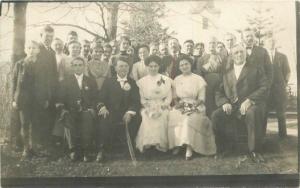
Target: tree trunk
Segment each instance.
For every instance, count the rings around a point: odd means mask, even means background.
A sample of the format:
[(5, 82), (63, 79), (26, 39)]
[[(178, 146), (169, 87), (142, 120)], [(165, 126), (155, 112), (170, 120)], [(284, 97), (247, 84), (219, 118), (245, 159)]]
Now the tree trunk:
[(27, 3), (21, 2), (15, 2), (14, 5), (14, 23), (13, 28), (14, 26), (13, 43), (12, 57), (11, 59), (13, 64), (17, 61), (24, 57), (25, 55), (24, 49), (25, 45), (26, 24), (26, 15)]
[(120, 3), (118, 2), (114, 2), (116, 3), (109, 3), (107, 11), (108, 15), (107, 16), (107, 26), (108, 36), (107, 40), (109, 41), (115, 39), (116, 37), (117, 31), (118, 13), (119, 5)]

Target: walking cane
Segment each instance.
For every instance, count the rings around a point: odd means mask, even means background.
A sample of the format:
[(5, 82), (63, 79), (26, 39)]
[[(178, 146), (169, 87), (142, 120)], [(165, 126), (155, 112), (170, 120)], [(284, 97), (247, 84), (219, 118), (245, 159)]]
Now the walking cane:
[(129, 151), (132, 161), (133, 164), (136, 168), (137, 162), (134, 151), (130, 136), (128, 128), (128, 124), (126, 121), (125, 125), (126, 137), (127, 143), (129, 150)]

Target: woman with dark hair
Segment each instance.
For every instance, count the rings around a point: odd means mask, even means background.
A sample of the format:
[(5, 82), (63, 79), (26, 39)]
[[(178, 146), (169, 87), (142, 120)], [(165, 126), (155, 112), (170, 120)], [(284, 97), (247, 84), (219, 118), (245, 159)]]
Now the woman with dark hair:
[(141, 103), (143, 107), (141, 111), (142, 118), (142, 122), (136, 138), (136, 146), (142, 153), (146, 149), (153, 147), (160, 151), (166, 152), (168, 149), (167, 126), (168, 122), (169, 110), (172, 99), (172, 89), (171, 91), (172, 80), (168, 77), (158, 73), (161, 62), (161, 58), (157, 56), (153, 55), (146, 58), (145, 63), (147, 67), (148, 71), (148, 75), (147, 75), (136, 82), (139, 88), (141, 100)]
[(193, 61), (188, 55), (182, 55), (179, 60), (179, 68), (182, 73), (174, 79), (173, 95), (175, 99), (175, 107), (170, 112), (168, 127), (168, 135), (169, 149), (174, 149), (172, 154), (176, 154), (179, 152), (179, 148), (184, 146), (186, 149), (186, 155), (185, 153), (186, 160), (190, 160), (192, 156), (193, 151), (205, 155), (212, 155), (216, 153), (216, 148), (214, 135), (212, 125), (205, 112), (205, 93), (206, 83), (202, 77), (191, 72)]

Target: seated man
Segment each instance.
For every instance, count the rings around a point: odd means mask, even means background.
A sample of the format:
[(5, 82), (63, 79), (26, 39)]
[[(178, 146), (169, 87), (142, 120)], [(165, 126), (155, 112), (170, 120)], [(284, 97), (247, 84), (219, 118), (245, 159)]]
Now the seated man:
[(89, 161), (90, 148), (91, 146), (93, 135), (93, 130), (95, 114), (95, 108), (97, 103), (96, 99), (97, 95), (97, 88), (96, 81), (93, 79), (84, 75), (84, 59), (80, 57), (75, 57), (71, 62), (71, 67), (74, 74), (71, 74), (65, 77), (65, 78), (62, 82), (62, 86), (59, 93), (59, 102), (56, 106), (64, 109), (61, 111), (67, 112), (68, 116), (64, 116), (68, 121), (68, 123), (65, 123), (65, 136), (67, 140), (68, 146), (71, 152), (70, 157), (72, 161), (79, 160), (83, 153), (83, 159), (85, 162)]
[(132, 141), (134, 140), (138, 129), (139, 121), (140, 98), (138, 88), (134, 80), (128, 76), (129, 72), (130, 59), (126, 56), (119, 56), (114, 64), (115, 66), (116, 75), (111, 78), (107, 78), (104, 82), (102, 87), (102, 91), (100, 95), (100, 102), (97, 107), (99, 111), (100, 121), (97, 126), (98, 130), (96, 131), (102, 135), (97, 137), (98, 154), (96, 161), (101, 162), (104, 158), (104, 151), (111, 143), (115, 138), (120, 136), (125, 135), (125, 125), (128, 124), (129, 131)]
[(219, 154), (224, 151), (224, 143), (227, 143), (224, 139), (226, 128), (226, 121), (227, 123), (234, 118), (238, 119), (245, 124), (247, 128), (249, 157), (255, 161), (259, 160), (255, 152), (258, 150), (259, 142), (261, 136), (263, 124), (263, 115), (261, 105), (266, 99), (265, 97), (268, 92), (268, 84), (263, 67), (253, 63), (246, 61), (246, 49), (241, 44), (237, 44), (232, 49), (233, 58), (227, 65), (225, 69), (220, 87), (216, 94), (216, 103), (219, 108), (212, 113), (212, 122), (215, 129), (216, 135), (217, 152)]

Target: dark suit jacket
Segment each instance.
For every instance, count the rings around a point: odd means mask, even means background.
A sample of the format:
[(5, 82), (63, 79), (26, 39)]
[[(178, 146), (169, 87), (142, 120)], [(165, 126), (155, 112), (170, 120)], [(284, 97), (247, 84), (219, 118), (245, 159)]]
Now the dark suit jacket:
[(74, 74), (65, 77), (65, 78), (62, 82), (62, 87), (60, 87), (59, 95), (58, 100), (59, 102), (64, 104), (65, 109), (66, 109), (72, 112), (78, 112), (79, 108), (79, 101), (82, 108), (82, 110), (92, 109), (96, 109), (97, 101), (97, 85), (95, 80), (89, 77), (84, 75), (83, 78), (82, 83), (82, 87), (81, 91), (78, 84)]
[(162, 57), (162, 63), (160, 67), (159, 73), (163, 73), (166, 72), (168, 67), (172, 65), (172, 62), (175, 69), (175, 75), (171, 76), (170, 74), (170, 78), (174, 79), (177, 76), (181, 74), (181, 71), (179, 69), (179, 62), (178, 60), (181, 55), (182, 57), (182, 53), (179, 53), (177, 58), (175, 59), (174, 60), (173, 56), (169, 55)]
[(267, 50), (263, 48), (258, 46), (254, 46), (252, 49), (252, 52), (250, 56), (248, 58), (247, 56), (247, 61), (250, 61), (248, 62), (256, 64), (262, 66), (263, 66), (268, 82), (268, 86), (270, 89), (273, 79), (273, 73), (272, 66), (269, 55), (268, 54)]
[(286, 87), (288, 82), (290, 71), (290, 69), (286, 55), (283, 54), (277, 51), (275, 51), (275, 53), (274, 58), (272, 63), (273, 69), (273, 83), (271, 87), (271, 91), (270, 93), (272, 100), (274, 100), (278, 103), (285, 102), (286, 98), (287, 100)]
[(138, 88), (134, 80), (129, 77), (127, 78), (131, 88), (129, 91), (126, 91), (121, 88), (120, 84), (117, 80), (117, 76), (115, 76), (111, 78), (107, 78), (104, 82), (102, 87), (102, 91), (100, 96), (99, 101), (104, 104), (112, 116), (119, 118), (124, 115), (124, 113), (130, 110), (130, 111), (134, 111), (138, 114), (139, 113), (140, 105), (140, 98)]
[[(222, 82), (219, 89), (216, 93), (216, 103), (219, 108), (226, 103), (234, 104), (232, 103), (240, 104), (248, 98), (258, 104), (266, 100), (266, 95), (268, 92), (268, 83), (263, 67), (257, 65), (249, 61), (247, 61), (242, 70), (237, 81), (234, 71), (233, 61), (229, 62), (227, 65), (223, 75)], [(237, 97), (237, 102), (236, 100)]]
[(36, 62), (26, 61), (24, 58), (16, 63), (13, 69), (12, 84), (12, 100), (16, 102), (19, 109), (24, 109), (28, 110), (28, 108), (32, 105), (33, 95), (33, 87), (32, 87), (34, 83), (33, 70), (33, 64)]
[(41, 43), (40, 48), (40, 52), (38, 55), (38, 59), (36, 64), (35, 62), (34, 71), (35, 82), (34, 84), (35, 98), (38, 105), (44, 105), (45, 101), (50, 101), (48, 102), (53, 103), (56, 97), (56, 91), (58, 87), (58, 74), (55, 53), (52, 49), (48, 50)]

